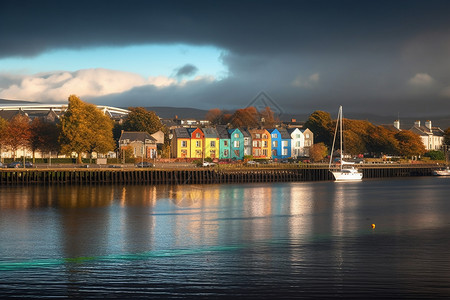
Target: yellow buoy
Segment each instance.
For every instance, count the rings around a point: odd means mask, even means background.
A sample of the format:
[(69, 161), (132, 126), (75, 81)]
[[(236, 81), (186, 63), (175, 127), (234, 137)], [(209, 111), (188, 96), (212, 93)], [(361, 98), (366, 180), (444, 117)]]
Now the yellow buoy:
[(373, 229), (375, 228), (375, 224), (373, 224), (371, 225)]

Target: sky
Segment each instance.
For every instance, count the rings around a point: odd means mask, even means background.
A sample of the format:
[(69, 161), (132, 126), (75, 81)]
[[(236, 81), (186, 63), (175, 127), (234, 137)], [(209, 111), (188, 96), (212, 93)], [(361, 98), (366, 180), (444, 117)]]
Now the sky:
[(318, 109), (335, 114), (341, 104), (345, 112), (389, 116), (446, 117), (450, 116), (450, 0), (348, 1), (344, 0), (276, 1), (127, 1), (107, 0), (51, 1), (1, 0), (0, 7), (0, 98), (48, 103), (66, 103), (69, 95), (74, 94), (86, 102), (120, 107), (141, 106), (160, 106), (232, 109), (243, 108), (253, 104), (263, 92), (281, 112), (310, 114)]

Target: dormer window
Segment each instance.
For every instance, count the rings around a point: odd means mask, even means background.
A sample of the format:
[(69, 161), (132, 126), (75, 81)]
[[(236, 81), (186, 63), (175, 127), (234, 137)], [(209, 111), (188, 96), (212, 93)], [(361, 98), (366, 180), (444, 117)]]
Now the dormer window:
[(200, 138), (200, 133), (196, 133), (196, 138)]

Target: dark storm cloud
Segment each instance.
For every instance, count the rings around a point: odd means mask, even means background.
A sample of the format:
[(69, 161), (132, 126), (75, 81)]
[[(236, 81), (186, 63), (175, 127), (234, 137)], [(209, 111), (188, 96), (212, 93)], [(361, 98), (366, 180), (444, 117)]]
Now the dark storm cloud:
[(421, 30), (449, 28), (448, 13), (450, 6), (448, 1), (260, 1), (124, 1), (120, 0), (96, 1), (87, 0), (73, 1), (26, 0), (22, 1), (7, 0), (0, 3), (0, 26), (2, 41), (0, 56), (23, 55), (33, 55), (46, 50), (56, 48), (72, 48), (103, 45), (124, 45), (140, 43), (171, 43), (212, 44), (232, 51), (246, 53), (260, 53), (302, 51), (328, 52), (337, 49), (344, 51), (376, 50), (386, 48), (392, 43), (408, 38), (408, 34)]
[[(149, 106), (164, 102), (175, 106), (218, 107), (245, 107), (260, 90), (268, 91), (285, 111), (312, 111), (318, 109), (333, 111), (341, 104), (349, 111), (369, 112), (395, 116), (400, 112), (410, 114), (438, 114), (450, 110), (450, 17), (450, 0), (416, 1), (412, 0), (380, 1), (176, 1), (85, 1), (4, 1), (0, 1), (0, 34), (1, 38), (0, 57), (34, 55), (57, 48), (75, 48), (159, 43), (172, 44), (212, 45), (224, 49), (223, 62), (228, 68), (230, 76), (222, 81), (196, 81), (183, 86), (174, 86), (163, 88), (139, 87), (123, 94), (94, 99), (121, 106), (120, 102)], [(181, 67), (179, 73), (188, 75), (196, 69)]]
[(191, 64), (187, 64), (175, 70), (176, 72), (175, 77), (180, 78), (184, 76), (190, 76), (195, 75), (196, 72), (197, 74), (198, 69), (197, 67)]

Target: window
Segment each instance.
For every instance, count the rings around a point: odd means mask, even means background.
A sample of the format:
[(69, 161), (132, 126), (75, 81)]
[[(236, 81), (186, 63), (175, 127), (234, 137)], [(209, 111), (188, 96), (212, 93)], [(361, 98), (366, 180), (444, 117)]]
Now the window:
[(253, 141), (253, 147), (258, 147), (258, 145), (257, 141)]
[(305, 136), (308, 140), (309, 138), (309, 133), (306, 133)]
[(196, 147), (201, 147), (201, 141), (196, 141)]
[(255, 138), (259, 139), (261, 136), (260, 134), (256, 133), (255, 136)]
[(267, 158), (267, 149), (263, 149), (263, 156), (266, 156)]
[(234, 136), (235, 138), (239, 138), (239, 134), (237, 133), (235, 133)]
[(287, 149), (283, 149), (282, 151), (282, 155), (288, 155), (288, 150)]
[(272, 138), (277, 138), (277, 134), (275, 133), (273, 133), (272, 136)]
[(240, 142), (238, 141), (234, 141), (234, 146), (235, 148), (239, 148), (240, 146)]
[(282, 147), (287, 147), (288, 145), (288, 141), (282, 141)]
[(244, 140), (244, 146), (249, 146), (249, 140), (250, 139), (246, 138)]
[(215, 150), (210, 150), (210, 156), (211, 158), (215, 158)]
[(186, 148), (187, 146), (187, 141), (181, 141), (181, 147), (182, 147)]
[(229, 152), (226, 148), (226, 150), (224, 150), (224, 156), (227, 157), (229, 156)]
[(278, 141), (273, 141), (273, 147), (278, 147)]
[(300, 147), (300, 141), (296, 141), (295, 146), (296, 147)]
[(300, 134), (296, 134), (296, 138), (299, 139), (301, 138), (301, 135)]
[(211, 141), (210, 143), (210, 147), (216, 147), (215, 141)]
[(263, 134), (262, 138), (265, 139), (267, 139), (268, 138), (266, 134)]
[(201, 137), (200, 133), (196, 133), (196, 138), (200, 138)]
[(228, 147), (228, 140), (224, 140), (224, 146), (227, 147)]
[(183, 157), (183, 158), (187, 156), (187, 150), (181, 150), (181, 157)]
[(268, 142), (267, 141), (263, 141), (263, 147), (267, 147), (266, 148), (268, 147)]

